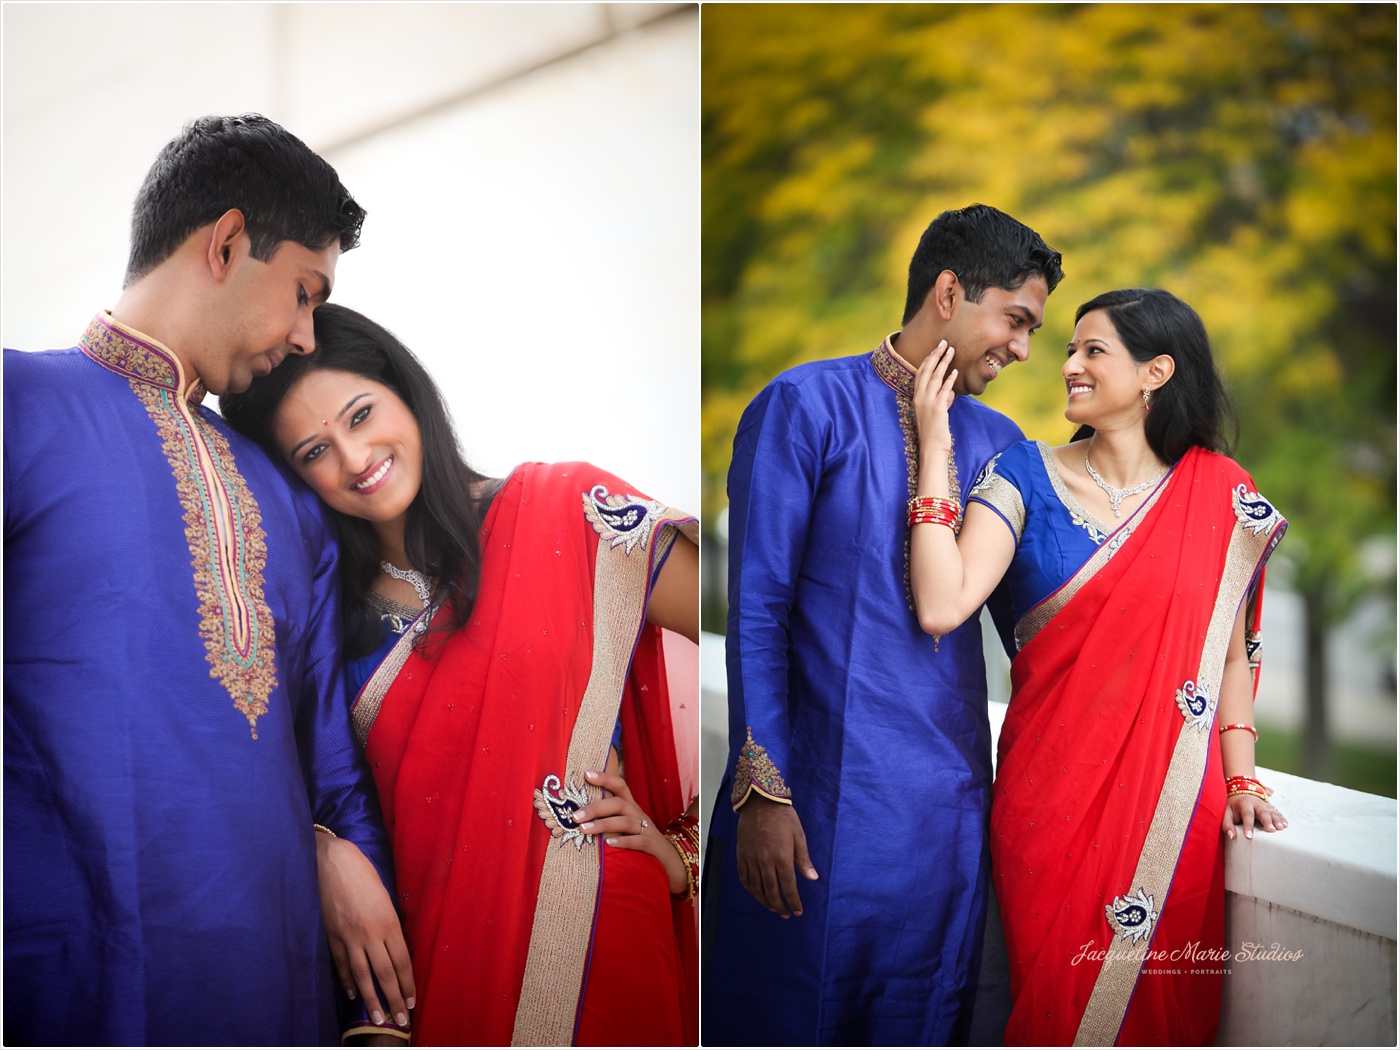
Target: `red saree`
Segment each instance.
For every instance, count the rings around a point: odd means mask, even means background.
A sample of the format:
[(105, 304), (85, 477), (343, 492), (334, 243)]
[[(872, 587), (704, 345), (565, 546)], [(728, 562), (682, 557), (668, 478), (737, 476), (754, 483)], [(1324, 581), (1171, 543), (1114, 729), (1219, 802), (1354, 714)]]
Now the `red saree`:
[(1242, 602), (1250, 602), (1249, 633), (1253, 661), (1265, 561), (1287, 526), (1238, 465), (1224, 457), (1195, 448), (1181, 460), (1170, 477), (1067, 583), (1025, 615), (1015, 629), (1020, 650), (1012, 664), (1012, 697), (1000, 739), (992, 809), (993, 877), (1006, 931), (1013, 1004), (1006, 1045), (1213, 1044), (1219, 1014), (1224, 926), (1223, 837), (1220, 830), (1226, 795), (1214, 715), (1231, 632)]
[[(652, 1042), (666, 1035), (697, 1043), (695, 915), (692, 904), (671, 901), (662, 867), (650, 856), (610, 849), (571, 826), (566, 812), (601, 793), (583, 782), (584, 771), (603, 769), (621, 704), (623, 773), (638, 805), (662, 827), (684, 812), (659, 633), (644, 622), (649, 587), (680, 525), (695, 520), (635, 494), (623, 482), (587, 464), (525, 464), (511, 475), (493, 502), (482, 530), (483, 560), (478, 597), (468, 625), (425, 656), (411, 650), (411, 630), (366, 683), (353, 712), (375, 778), (394, 855), (398, 893), (418, 991), (413, 1038), (419, 1044), (568, 1045), (575, 1041)], [(644, 997), (655, 1016), (637, 1012)]]

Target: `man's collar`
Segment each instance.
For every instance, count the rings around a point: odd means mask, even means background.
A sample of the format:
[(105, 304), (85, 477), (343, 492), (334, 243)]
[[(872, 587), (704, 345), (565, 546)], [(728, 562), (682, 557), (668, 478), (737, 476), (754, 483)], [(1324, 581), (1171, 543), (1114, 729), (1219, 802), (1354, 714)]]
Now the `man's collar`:
[(898, 394), (913, 398), (916, 369), (901, 357), (894, 348), (894, 340), (901, 333), (895, 332), (888, 336), (872, 354), (872, 363), (879, 378)]
[(196, 406), (203, 401), (206, 391), (197, 376), (187, 382), (181, 362), (170, 349), (158, 341), (115, 320), (108, 311), (102, 310), (94, 317), (78, 343), (82, 352), (104, 367), (129, 379), (159, 387), (182, 396)]

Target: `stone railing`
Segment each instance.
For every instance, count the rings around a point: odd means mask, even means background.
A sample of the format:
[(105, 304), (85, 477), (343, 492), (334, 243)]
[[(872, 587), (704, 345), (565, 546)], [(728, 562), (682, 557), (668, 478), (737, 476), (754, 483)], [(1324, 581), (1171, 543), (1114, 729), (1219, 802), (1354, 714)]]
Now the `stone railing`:
[[(1251, 840), (1238, 837), (1226, 846), (1226, 942), (1233, 955), (1225, 981), (1218, 1045), (1395, 1045), (1397, 1028), (1397, 801), (1261, 768), (1258, 775), (1276, 791), (1272, 799), (1289, 820), (1288, 829), (1277, 833), (1257, 832)], [(705, 635), (701, 649), (703, 802), (707, 807), (724, 769), (726, 748), (724, 638)], [(1006, 705), (989, 703), (993, 740), (999, 732)]]

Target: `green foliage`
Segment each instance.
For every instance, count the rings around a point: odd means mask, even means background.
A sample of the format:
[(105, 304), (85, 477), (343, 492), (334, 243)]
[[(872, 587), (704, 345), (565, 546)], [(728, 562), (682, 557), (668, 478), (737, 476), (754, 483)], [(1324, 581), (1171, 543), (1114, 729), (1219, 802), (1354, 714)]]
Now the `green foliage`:
[[(1330, 767), (1332, 771), (1330, 782), (1346, 787), (1390, 798), (1396, 798), (1397, 778), (1397, 754), (1393, 748), (1371, 748), (1351, 744), (1335, 743), (1331, 746)], [(1304, 775), (1302, 756), (1303, 746), (1300, 732), (1270, 727), (1261, 727), (1261, 737), (1256, 749), (1257, 766), (1297, 775)]]
[(1026, 221), (1064, 254), (1067, 277), (1053, 297), (1032, 360), (993, 383), (985, 400), (1016, 418), (1031, 437), (1067, 441), (1059, 367), (1076, 305), (1111, 287), (1163, 286), (1182, 296), (1201, 312), (1240, 411), (1241, 439), (1237, 456), (1293, 524), (1285, 548), (1297, 587), (1323, 594), (1328, 617), (1337, 616), (1372, 577), (1358, 563), (1358, 538), (1395, 533), (1395, 405), (1396, 9), (1391, 5), (707, 5), (703, 12), (703, 446), (708, 514), (720, 509), (733, 431), (744, 405), (778, 371), (804, 360), (862, 352), (899, 325), (906, 263), (925, 224), (943, 210), (982, 200)]

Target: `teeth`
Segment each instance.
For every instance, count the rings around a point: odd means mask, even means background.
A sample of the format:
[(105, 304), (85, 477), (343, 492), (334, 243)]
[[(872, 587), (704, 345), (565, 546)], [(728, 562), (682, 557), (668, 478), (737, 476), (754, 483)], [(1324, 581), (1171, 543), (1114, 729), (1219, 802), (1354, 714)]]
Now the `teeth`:
[(1069, 389), (1069, 393), (1071, 396), (1078, 394), (1088, 393), (1092, 388), (1088, 386), (1080, 385), (1072, 385)]
[(988, 355), (985, 359), (992, 369), (994, 377), (998, 373), (1003, 367), (1000, 362), (990, 355)]
[(358, 489), (364, 489), (376, 483), (384, 477), (392, 465), (393, 460), (390, 456), (372, 476), (360, 482), (355, 483), (354, 487)]

